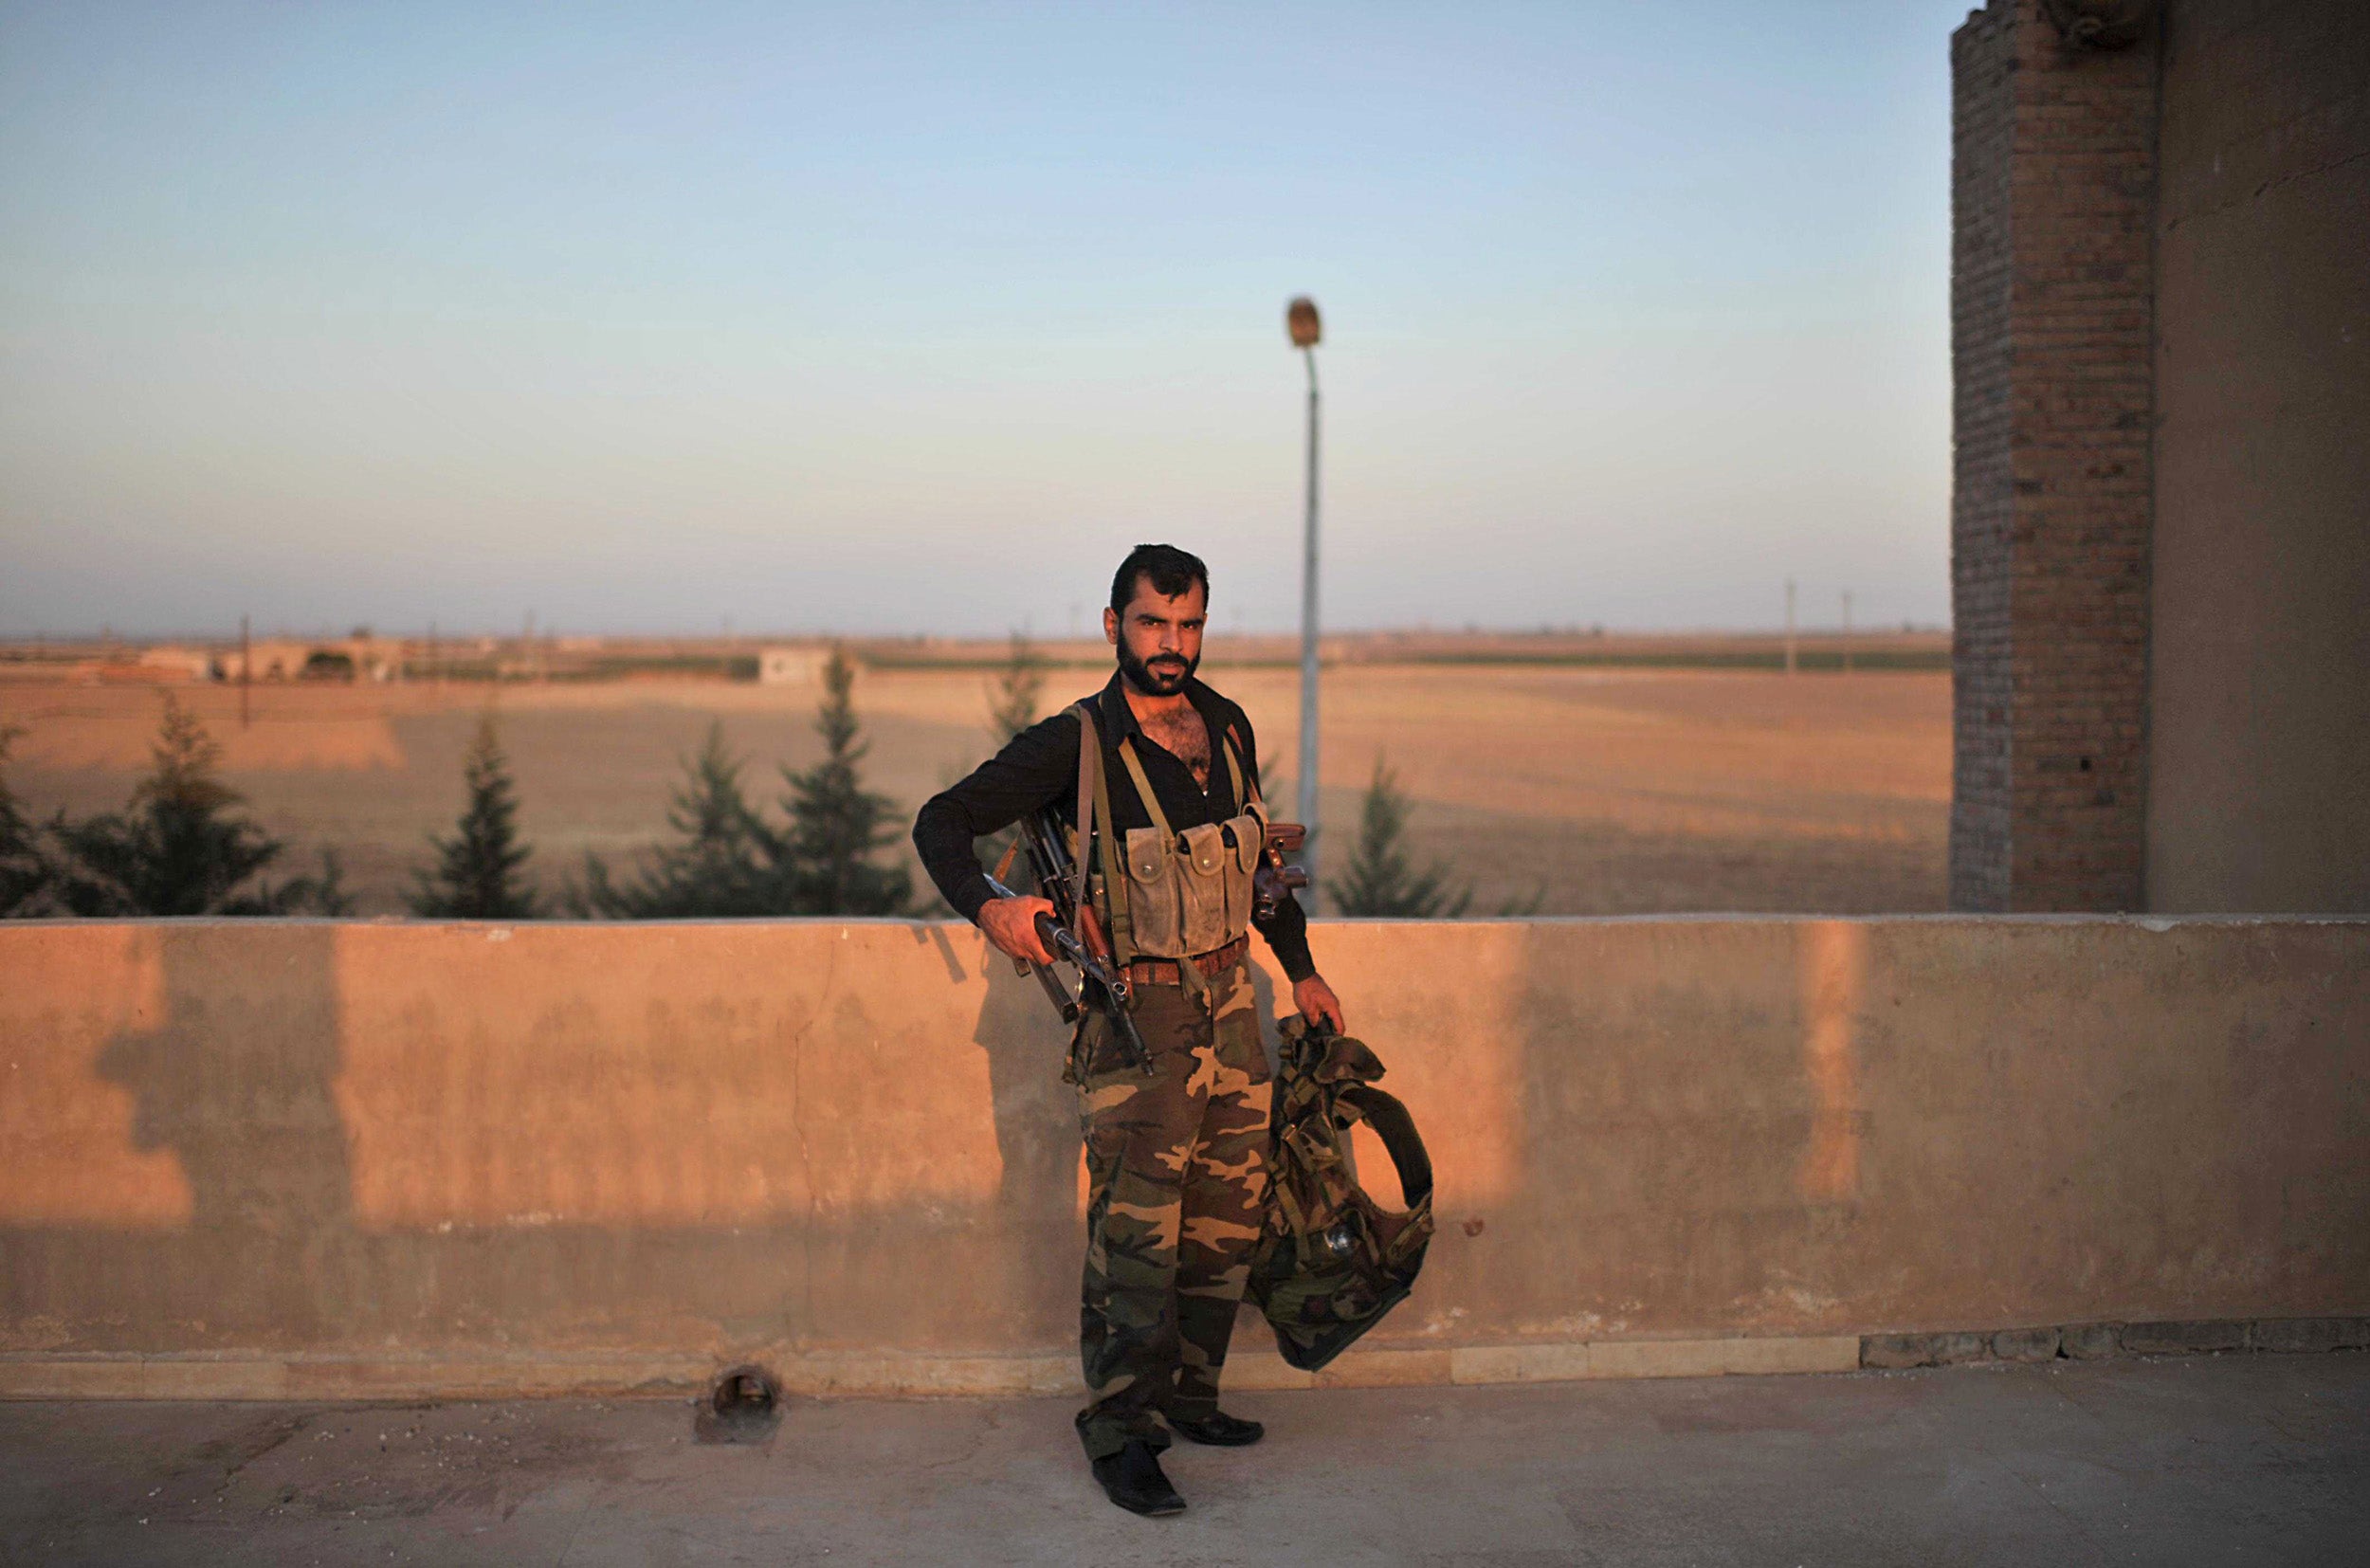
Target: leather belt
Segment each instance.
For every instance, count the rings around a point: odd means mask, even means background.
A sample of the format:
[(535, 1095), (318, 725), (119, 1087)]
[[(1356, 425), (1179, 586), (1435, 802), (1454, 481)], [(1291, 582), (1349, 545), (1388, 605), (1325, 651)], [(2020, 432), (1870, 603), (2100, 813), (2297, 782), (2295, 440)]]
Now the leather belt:
[[(1205, 977), (1215, 978), (1231, 968), (1246, 955), (1249, 941), (1246, 936), (1237, 938), (1217, 949), (1181, 960), (1194, 966)], [(1160, 958), (1139, 958), (1127, 965), (1131, 984), (1182, 985), (1180, 960)]]

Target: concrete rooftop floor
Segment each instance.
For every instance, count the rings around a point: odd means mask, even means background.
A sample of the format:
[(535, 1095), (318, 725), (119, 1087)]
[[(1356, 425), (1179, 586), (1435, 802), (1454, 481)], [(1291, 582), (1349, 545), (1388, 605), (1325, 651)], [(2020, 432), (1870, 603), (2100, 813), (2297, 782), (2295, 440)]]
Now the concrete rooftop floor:
[(77, 1402), (0, 1404), (0, 1559), (9, 1563), (553, 1564), (1003, 1562), (1493, 1564), (2370, 1563), (2370, 1354), (1971, 1367), (1892, 1374), (1243, 1395), (1231, 1405), (1271, 1425), (1267, 1443), (1246, 1451), (1176, 1448), (1169, 1469), (1193, 1506), (1176, 1520), (1144, 1521), (1114, 1510), (1092, 1486), (1068, 1428), (1069, 1402), (1039, 1399), (798, 1402), (763, 1446), (695, 1444), (688, 1406), (665, 1401), (335, 1406)]

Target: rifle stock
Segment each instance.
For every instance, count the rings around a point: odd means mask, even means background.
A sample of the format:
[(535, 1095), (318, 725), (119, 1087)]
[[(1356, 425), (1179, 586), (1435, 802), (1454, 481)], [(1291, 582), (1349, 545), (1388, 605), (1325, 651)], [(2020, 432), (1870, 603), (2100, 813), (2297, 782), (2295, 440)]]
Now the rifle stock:
[(1285, 865), (1283, 855), (1299, 850), (1305, 842), (1306, 829), (1302, 823), (1271, 822), (1267, 825), (1261, 865), (1253, 874), (1253, 919), (1263, 923), (1274, 917), (1282, 902), (1295, 890), (1310, 885), (1308, 875), (1304, 868)]

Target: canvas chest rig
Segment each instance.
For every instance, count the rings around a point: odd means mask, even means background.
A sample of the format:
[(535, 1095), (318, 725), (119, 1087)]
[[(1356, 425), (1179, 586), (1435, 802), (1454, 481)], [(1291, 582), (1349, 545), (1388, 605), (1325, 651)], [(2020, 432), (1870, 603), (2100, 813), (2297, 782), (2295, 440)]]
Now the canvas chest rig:
[[(1153, 825), (1115, 834), (1099, 730), (1085, 702), (1071, 708), (1081, 726), (1077, 839), (1073, 854), (1081, 924), (1090, 904), (1101, 912), (1117, 962), (1124, 965), (1143, 957), (1183, 960), (1223, 947), (1249, 931), (1254, 883), (1266, 839), (1267, 807), (1244, 769), (1231, 732), (1219, 737), (1239, 813), (1223, 822), (1172, 830), (1129, 737), (1120, 740), (1119, 755)], [(1209, 982), (1193, 963), (1178, 961), (1179, 979), (1189, 994), (1206, 999)], [(1090, 871), (1089, 851), (1098, 819), (1105, 827), (1100, 837), (1099, 871)]]

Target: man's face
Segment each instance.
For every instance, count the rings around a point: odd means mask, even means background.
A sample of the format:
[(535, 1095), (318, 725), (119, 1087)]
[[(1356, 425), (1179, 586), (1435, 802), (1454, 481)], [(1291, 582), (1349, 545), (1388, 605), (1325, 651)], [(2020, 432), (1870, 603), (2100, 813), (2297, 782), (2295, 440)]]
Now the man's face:
[(1159, 594), (1147, 575), (1137, 576), (1134, 596), (1123, 613), (1104, 610), (1106, 636), (1116, 648), (1121, 670), (1129, 684), (1147, 696), (1165, 697), (1179, 694), (1198, 666), (1206, 614), (1206, 593), (1198, 583), (1190, 584), (1184, 594), (1173, 597)]

